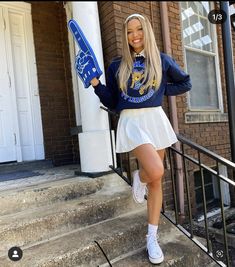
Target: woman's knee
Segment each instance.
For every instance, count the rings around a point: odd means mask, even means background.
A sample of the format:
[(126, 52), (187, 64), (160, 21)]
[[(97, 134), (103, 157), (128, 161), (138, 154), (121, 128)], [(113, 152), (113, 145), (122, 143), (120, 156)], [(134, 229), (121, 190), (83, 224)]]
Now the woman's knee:
[(164, 167), (162, 166), (160, 166), (151, 170), (146, 171), (145, 169), (141, 168), (140, 169), (140, 174), (142, 182), (145, 182), (150, 183), (156, 181), (154, 182), (160, 181), (164, 174)]
[(153, 178), (149, 184), (148, 182), (148, 186), (149, 190), (154, 191), (159, 190), (160, 187), (161, 189), (162, 183), (162, 178), (164, 174), (164, 170), (162, 167), (162, 169), (157, 172), (159, 173), (156, 173), (154, 179)]
[(141, 180), (148, 183), (155, 181), (160, 181), (161, 179), (164, 174), (164, 165), (163, 167), (164, 152), (165, 150), (156, 151), (150, 144), (145, 144), (138, 147), (133, 151), (135, 156), (138, 160), (140, 168), (140, 175), (142, 179)]
[(151, 181), (149, 182), (161, 182), (161, 180), (164, 174), (164, 168), (163, 164), (159, 164), (159, 166), (158, 166), (151, 171), (149, 176)]

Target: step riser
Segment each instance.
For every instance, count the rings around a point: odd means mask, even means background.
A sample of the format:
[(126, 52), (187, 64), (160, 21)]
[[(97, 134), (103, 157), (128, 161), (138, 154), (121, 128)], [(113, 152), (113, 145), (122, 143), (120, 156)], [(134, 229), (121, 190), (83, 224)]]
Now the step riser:
[(0, 215), (3, 215), (21, 211), (33, 207), (39, 207), (45, 204), (53, 203), (57, 201), (65, 201), (69, 200), (94, 193), (102, 188), (103, 184), (101, 181), (96, 181), (91, 179), (91, 182), (87, 181), (74, 183), (56, 187), (47, 187), (31, 190), (30, 189), (7, 195), (0, 195)]
[(0, 253), (3, 254), (8, 248), (16, 245), (21, 246), (26, 245), (49, 238), (53, 236), (60, 235), (62, 234), (80, 227), (99, 222), (103, 220), (109, 219), (129, 211), (133, 208), (132, 196), (129, 194), (119, 198), (114, 198), (111, 200), (100, 203), (93, 203), (93, 205), (87, 206), (83, 208), (79, 208), (70, 210), (53, 215), (48, 215), (47, 217), (38, 219), (28, 223), (22, 226), (17, 227), (8, 229), (1, 233), (0, 234)]

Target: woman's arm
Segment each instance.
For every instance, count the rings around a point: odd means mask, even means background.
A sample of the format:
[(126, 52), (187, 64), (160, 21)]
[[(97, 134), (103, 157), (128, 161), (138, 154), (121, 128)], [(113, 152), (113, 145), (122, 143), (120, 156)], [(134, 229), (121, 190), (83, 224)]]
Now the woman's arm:
[(167, 83), (165, 91), (165, 95), (172, 96), (182, 94), (190, 90), (191, 90), (192, 86), (190, 76), (184, 72), (176, 62), (175, 60), (168, 56), (166, 56), (166, 63), (167, 67), (166, 72), (166, 77)]
[(91, 85), (93, 86), (95, 94), (99, 97), (100, 100), (103, 105), (110, 109), (115, 109), (115, 108), (117, 105), (119, 96), (119, 92), (116, 78), (115, 71), (116, 67), (115, 64), (111, 64), (107, 70), (106, 85), (102, 84), (97, 78), (92, 79), (91, 81)]

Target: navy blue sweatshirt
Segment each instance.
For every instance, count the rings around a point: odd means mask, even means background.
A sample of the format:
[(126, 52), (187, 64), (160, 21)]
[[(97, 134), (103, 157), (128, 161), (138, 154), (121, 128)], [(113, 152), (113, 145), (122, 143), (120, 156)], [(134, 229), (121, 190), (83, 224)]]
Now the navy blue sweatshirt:
[(181, 69), (174, 59), (163, 53), (160, 52), (162, 64), (162, 80), (159, 88), (155, 90), (151, 87), (146, 90), (143, 90), (141, 81), (143, 80), (143, 75), (145, 67), (144, 61), (145, 61), (144, 57), (136, 57), (133, 66), (132, 74), (128, 82), (127, 93), (122, 92), (119, 88), (116, 75), (121, 61), (120, 58), (113, 61), (109, 66), (107, 71), (106, 86), (99, 82), (98, 86), (94, 86), (95, 92), (103, 105), (112, 110), (114, 110), (118, 113), (124, 109), (133, 109), (151, 107), (162, 106), (163, 95), (172, 96), (182, 94), (190, 90), (192, 86), (191, 83), (190, 76), (183, 71)]

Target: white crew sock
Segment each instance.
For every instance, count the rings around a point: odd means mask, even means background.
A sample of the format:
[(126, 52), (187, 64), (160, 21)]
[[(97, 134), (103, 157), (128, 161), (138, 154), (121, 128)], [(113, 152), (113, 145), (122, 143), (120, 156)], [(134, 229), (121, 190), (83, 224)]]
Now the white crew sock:
[(154, 235), (154, 237), (157, 233), (158, 229), (158, 225), (156, 225), (148, 224), (148, 235)]

